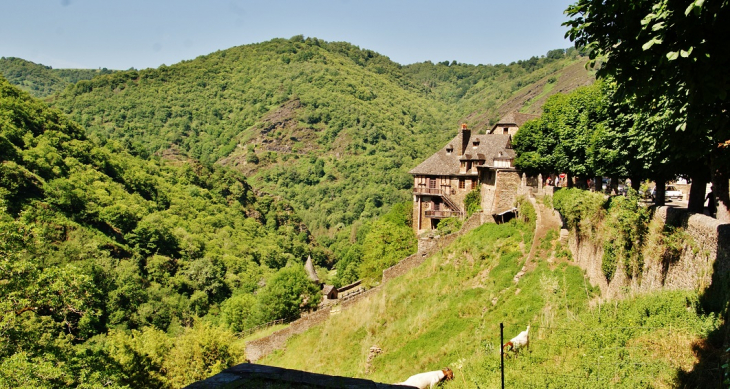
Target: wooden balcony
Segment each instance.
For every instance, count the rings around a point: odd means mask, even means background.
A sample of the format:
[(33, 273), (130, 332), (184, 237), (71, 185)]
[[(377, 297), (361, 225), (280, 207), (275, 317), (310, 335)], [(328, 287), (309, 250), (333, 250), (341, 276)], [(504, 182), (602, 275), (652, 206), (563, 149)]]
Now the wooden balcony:
[(445, 193), (439, 188), (416, 187), (415, 187), (413, 189), (413, 193), (415, 194), (430, 195), (436, 195), (441, 196)]
[(463, 215), (460, 211), (446, 210), (431, 210), (429, 211), (425, 211), (425, 216), (429, 218), (434, 218), (439, 219), (441, 218), (460, 217)]

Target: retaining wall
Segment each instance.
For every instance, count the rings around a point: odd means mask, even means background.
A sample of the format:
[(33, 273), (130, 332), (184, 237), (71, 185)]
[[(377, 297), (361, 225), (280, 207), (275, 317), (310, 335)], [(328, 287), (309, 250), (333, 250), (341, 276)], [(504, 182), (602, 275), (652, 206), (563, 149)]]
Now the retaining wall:
[[(691, 289), (702, 291), (709, 287), (714, 279), (726, 277), (730, 274), (730, 224), (720, 222), (706, 215), (688, 213), (685, 209), (666, 207), (656, 207), (652, 221), (655, 234), (649, 233), (643, 249), (644, 263), (641, 274), (631, 277), (624, 271), (623, 266), (618, 266), (615, 274), (611, 281), (607, 281), (601, 268), (603, 253), (603, 243), (577, 236), (574, 231), (570, 232), (568, 243), (575, 262), (585, 270), (592, 284), (601, 288), (603, 297), (612, 298), (620, 297), (631, 292), (645, 292), (663, 289), (673, 290), (678, 289)], [(656, 245), (650, 243), (649, 239), (657, 239), (658, 233), (666, 224), (683, 227), (693, 242), (685, 245), (678, 256), (674, 257), (668, 255)]]

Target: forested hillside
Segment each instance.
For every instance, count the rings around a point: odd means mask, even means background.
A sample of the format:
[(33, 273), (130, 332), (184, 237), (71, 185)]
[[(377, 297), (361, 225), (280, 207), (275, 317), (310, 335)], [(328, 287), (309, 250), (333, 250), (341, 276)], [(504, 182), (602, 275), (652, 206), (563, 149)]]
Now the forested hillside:
[(319, 288), (307, 280), (301, 262), (311, 254), (317, 263), (327, 264), (330, 259), (314, 241), (303, 222), (286, 202), (255, 195), (242, 173), (220, 166), (204, 166), (192, 160), (141, 159), (128, 154), (120, 143), (113, 140), (100, 144), (88, 139), (82, 127), (0, 78), (0, 325), (0, 382), (4, 387), (33, 386), (44, 387), (91, 386), (178, 387), (211, 374), (244, 358), (232, 333), (266, 321), (295, 315), (319, 302)]
[(43, 97), (57, 93), (63, 90), (67, 85), (78, 82), (80, 80), (89, 80), (96, 76), (106, 74), (111, 74), (113, 70), (103, 69), (54, 69), (49, 66), (46, 66), (18, 58), (10, 57), (2, 57), (0, 60), (0, 75), (2, 75), (12, 84), (16, 85), (36, 97)]
[[(184, 155), (207, 164), (218, 163), (243, 171), (255, 188), (287, 198), (306, 224), (339, 259), (346, 254), (341, 250), (359, 236), (360, 226), (388, 211), (391, 205), (410, 199), (411, 178), (406, 172), (453, 136), (461, 120), (482, 127), (500, 116), (500, 104), (534, 84), (560, 81), (564, 68), (584, 61), (573, 51), (556, 50), (552, 55), (507, 65), (423, 64), (401, 66), (378, 54), (343, 42), (328, 42), (299, 36), (233, 48), (157, 69), (121, 72), (77, 83), (54, 98), (52, 104), (66, 112), (86, 127), (90, 137), (100, 140), (115, 139), (133, 154), (147, 158), (154, 155)], [(590, 83), (591, 76), (584, 70), (583, 79)]]

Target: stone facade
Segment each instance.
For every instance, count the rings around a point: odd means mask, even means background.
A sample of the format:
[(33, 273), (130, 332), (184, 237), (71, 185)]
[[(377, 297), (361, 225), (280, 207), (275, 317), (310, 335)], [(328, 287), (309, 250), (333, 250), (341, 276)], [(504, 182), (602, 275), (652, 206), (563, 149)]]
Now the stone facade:
[(521, 179), (518, 171), (514, 169), (496, 169), (484, 173), (480, 176), (481, 180), (481, 195), (482, 193), (481, 205), (482, 209), (485, 214), (492, 215), (500, 213), (513, 207), (521, 185)]
[(413, 203), (414, 232), (418, 234), (435, 229), (442, 218), (453, 217), (464, 217), (466, 209), (464, 201), (467, 194), (480, 187), (482, 208), (486, 214), (490, 215), (512, 208), (519, 187), (519, 181), (515, 187), (513, 176), (518, 174), (513, 165), (515, 154), (511, 147), (512, 136), (524, 121), (535, 116), (513, 113), (505, 117), (498, 125), (504, 125), (502, 132), (496, 131), (496, 126), (486, 134), (473, 133), (463, 124), (456, 137), (441, 149), (409, 172), (414, 176)]

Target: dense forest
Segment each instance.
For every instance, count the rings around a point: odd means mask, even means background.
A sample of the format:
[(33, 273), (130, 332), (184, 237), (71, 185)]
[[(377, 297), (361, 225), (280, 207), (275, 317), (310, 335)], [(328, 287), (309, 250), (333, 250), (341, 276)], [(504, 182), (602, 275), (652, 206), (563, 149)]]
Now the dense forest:
[[(28, 384), (37, 380), (51, 380), (43, 386), (94, 385), (108, 381), (121, 384), (154, 378), (152, 386), (178, 386), (186, 380), (202, 378), (218, 367), (240, 360), (243, 354), (228, 349), (233, 332), (277, 318), (290, 317), (319, 303), (319, 288), (307, 280), (301, 262), (310, 254), (317, 263), (328, 263), (332, 258), (314, 242), (305, 225), (286, 202), (266, 196), (256, 196), (242, 174), (221, 166), (206, 167), (189, 160), (140, 159), (127, 153), (119, 143), (110, 140), (101, 145), (89, 140), (80, 126), (0, 78), (0, 147), (3, 158), (0, 171), (0, 252), (2, 308), (2, 361), (0, 375), (6, 382)], [(191, 376), (180, 376), (188, 362), (167, 360), (176, 352), (195, 353), (194, 347), (211, 348), (211, 357), (186, 356), (202, 366), (202, 371)], [(157, 360), (126, 343), (141, 341), (135, 336), (154, 336), (161, 350)], [(162, 370), (161, 376), (138, 376)], [(196, 339), (188, 332), (195, 331), (204, 339)], [(122, 347), (129, 355), (112, 351)], [(176, 368), (169, 363), (184, 363)]]
[[(89, 137), (101, 143), (114, 139), (133, 154), (147, 159), (155, 155), (182, 155), (208, 165), (216, 162), (244, 173), (255, 188), (288, 200), (314, 235), (339, 258), (343, 258), (355, 239), (367, 235), (358, 230), (384, 214), (395, 204), (410, 200), (411, 177), (406, 172), (452, 137), (461, 120), (483, 128), (501, 116), (500, 105), (541, 79), (548, 93), (566, 67), (583, 61), (576, 50), (553, 50), (548, 55), (506, 65), (473, 65), (452, 63), (425, 63), (402, 66), (379, 54), (342, 42), (330, 42), (298, 36), (228, 49), (170, 66), (116, 73), (76, 83), (52, 98), (51, 104), (65, 112), (87, 129)], [(592, 76), (584, 69), (579, 82), (591, 82)]]

